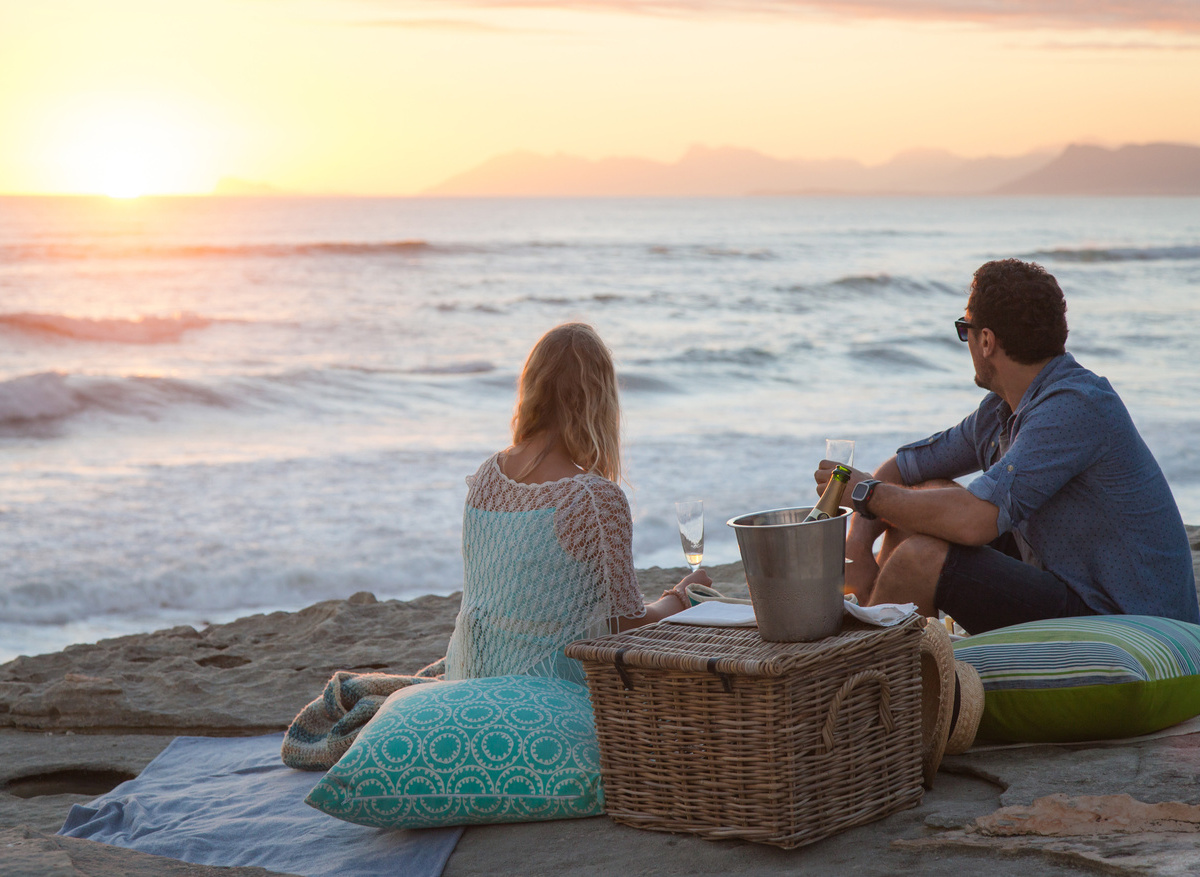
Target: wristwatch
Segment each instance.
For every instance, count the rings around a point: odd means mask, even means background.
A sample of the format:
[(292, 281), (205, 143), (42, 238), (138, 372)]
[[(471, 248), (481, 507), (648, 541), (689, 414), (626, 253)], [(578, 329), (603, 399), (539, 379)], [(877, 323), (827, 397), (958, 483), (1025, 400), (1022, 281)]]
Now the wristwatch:
[(856, 512), (865, 519), (873, 519), (877, 516), (872, 514), (867, 507), (877, 486), (882, 482), (878, 480), (867, 480), (858, 482), (851, 493), (852, 504)]

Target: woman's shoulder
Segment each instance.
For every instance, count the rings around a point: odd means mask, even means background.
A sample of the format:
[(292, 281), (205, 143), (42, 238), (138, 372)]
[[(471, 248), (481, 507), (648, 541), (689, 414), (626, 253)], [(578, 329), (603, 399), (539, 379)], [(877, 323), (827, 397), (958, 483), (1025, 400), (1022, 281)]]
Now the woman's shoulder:
[(572, 479), (576, 483), (598, 497), (617, 498), (627, 502), (626, 495), (620, 486), (614, 482), (600, 475), (592, 473), (581, 473)]
[(502, 451), (498, 451), (486, 459), (478, 468), (475, 473), (466, 477), (466, 482), (468, 487), (472, 487), (482, 479), (492, 477), (496, 474), (500, 474), (499, 463), (499, 459), (505, 453)]
[(619, 485), (602, 476), (589, 473), (582, 473), (571, 480), (575, 489), (573, 498), (575, 505), (585, 505), (593, 508), (603, 518), (610, 516), (629, 518), (631, 514), (628, 498)]
[(551, 505), (561, 509), (593, 504), (601, 510), (612, 509), (628, 514), (629, 500), (619, 485), (598, 474), (581, 472), (571, 476), (547, 482), (529, 483), (514, 480), (503, 472), (503, 462), (506, 452), (499, 451), (486, 459), (473, 475), (466, 477), (469, 500), (473, 497), (482, 503), (485, 497), (493, 499), (502, 496), (523, 506)]

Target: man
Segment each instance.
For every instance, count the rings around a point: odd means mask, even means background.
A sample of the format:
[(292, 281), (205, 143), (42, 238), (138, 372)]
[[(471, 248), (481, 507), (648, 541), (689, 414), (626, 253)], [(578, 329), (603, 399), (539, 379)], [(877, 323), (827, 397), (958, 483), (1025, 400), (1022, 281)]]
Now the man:
[[(903, 447), (871, 476), (854, 470), (848, 492), (856, 511), (847, 540), (847, 584), (864, 604), (913, 601), (926, 616), (942, 609), (972, 633), (1038, 619), (1097, 614), (1143, 614), (1200, 622), (1190, 548), (1180, 515), (1163, 475), (1109, 381), (1080, 366), (1066, 350), (1066, 304), (1057, 280), (1038, 265), (1011, 259), (986, 263), (975, 273), (964, 317), (954, 325), (971, 353), (977, 385), (989, 392), (978, 408), (955, 427)], [(816, 473), (819, 491), (827, 484), (833, 464), (826, 461)], [(982, 471), (965, 489), (951, 479)], [(872, 548), (882, 534), (878, 559)]]

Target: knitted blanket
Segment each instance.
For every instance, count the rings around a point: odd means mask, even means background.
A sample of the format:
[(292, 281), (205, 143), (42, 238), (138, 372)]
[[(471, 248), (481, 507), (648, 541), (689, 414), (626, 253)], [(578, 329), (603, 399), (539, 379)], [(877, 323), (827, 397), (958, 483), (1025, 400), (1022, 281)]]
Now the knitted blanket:
[(359, 732), (375, 714), (390, 694), (406, 686), (436, 681), (444, 675), (446, 661), (442, 658), (411, 676), (376, 673), (357, 674), (347, 671), (337, 671), (327, 684), (321, 696), (310, 703), (293, 720), (284, 737), (281, 749), (282, 760), (287, 766), (302, 770), (322, 771), (331, 768), (349, 748)]

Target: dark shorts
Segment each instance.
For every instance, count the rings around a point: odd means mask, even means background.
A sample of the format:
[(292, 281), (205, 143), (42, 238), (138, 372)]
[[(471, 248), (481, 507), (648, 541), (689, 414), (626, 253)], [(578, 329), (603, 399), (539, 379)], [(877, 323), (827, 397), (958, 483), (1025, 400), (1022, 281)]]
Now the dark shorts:
[(970, 633), (975, 634), (1028, 621), (1097, 614), (1058, 576), (1021, 561), (1012, 534), (1006, 534), (987, 546), (967, 546), (951, 544), (936, 586), (935, 607), (950, 616)]

